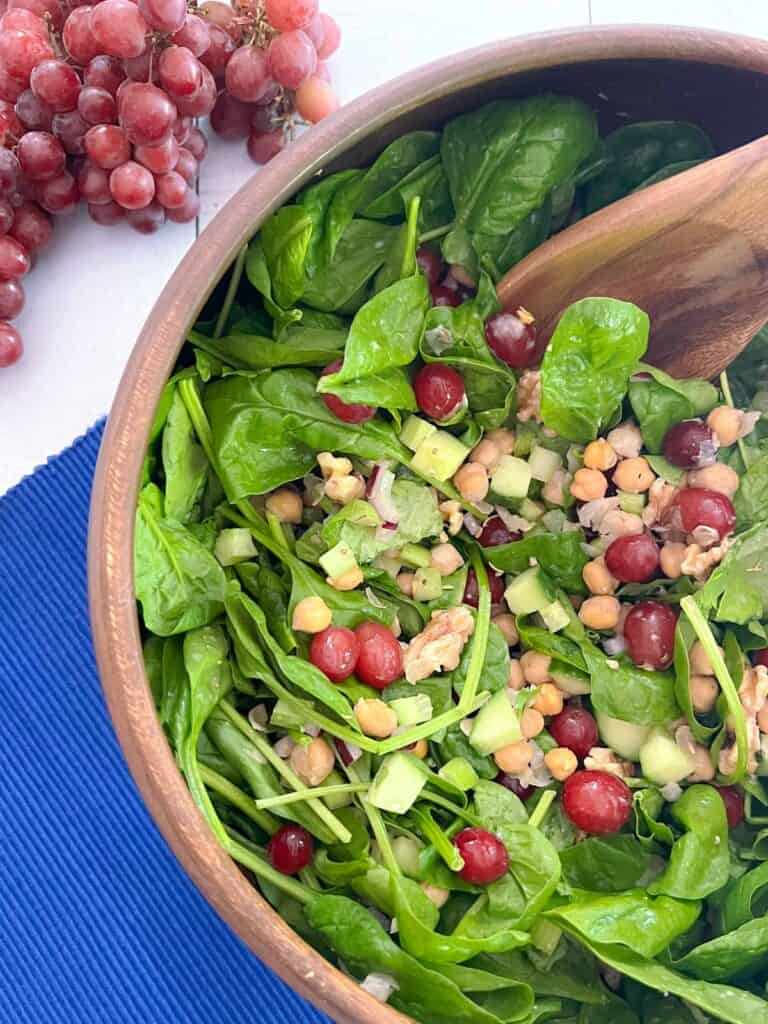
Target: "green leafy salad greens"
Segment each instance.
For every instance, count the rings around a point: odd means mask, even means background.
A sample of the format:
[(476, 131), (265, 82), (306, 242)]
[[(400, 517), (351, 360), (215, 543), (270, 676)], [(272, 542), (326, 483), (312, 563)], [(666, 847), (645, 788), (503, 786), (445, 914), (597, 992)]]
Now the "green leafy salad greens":
[(495, 102), (451, 120), (441, 132), (416, 131), (391, 142), (371, 166), (318, 177), (266, 222), (240, 256), (196, 325), (157, 406), (136, 514), (135, 579), (147, 675), (163, 728), (194, 799), (218, 841), (301, 936), (376, 996), (425, 1024), (702, 1024), (768, 1024), (768, 434), (759, 415), (768, 407), (768, 333), (762, 332), (720, 381), (676, 380), (643, 362), (650, 325), (645, 312), (625, 302), (591, 297), (566, 310), (545, 351), (536, 336), (535, 311), (501, 312), (494, 288), (500, 276), (550, 234), (606, 204), (712, 156), (712, 144), (698, 127), (671, 121), (626, 125), (601, 140), (594, 113), (578, 99), (545, 95)]

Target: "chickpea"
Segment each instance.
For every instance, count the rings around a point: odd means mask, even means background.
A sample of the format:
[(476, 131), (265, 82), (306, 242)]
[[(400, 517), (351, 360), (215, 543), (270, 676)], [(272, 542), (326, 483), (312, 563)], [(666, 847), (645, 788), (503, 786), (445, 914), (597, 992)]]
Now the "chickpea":
[(598, 630), (608, 630), (615, 629), (619, 622), (620, 604), (614, 596), (594, 596), (585, 600), (579, 610), (579, 618), (588, 628)]
[(733, 468), (722, 463), (717, 462), (712, 465), (691, 471), (687, 475), (687, 482), (689, 486), (705, 488), (723, 494), (731, 500), (738, 489), (740, 481), (739, 476)]
[(485, 466), (475, 462), (469, 462), (460, 467), (453, 478), (453, 482), (463, 499), (469, 502), (478, 502), (484, 500), (489, 490), (489, 480)]
[(620, 461), (614, 472), (613, 481), (617, 488), (628, 493), (639, 494), (649, 490), (656, 477), (645, 458), (638, 456)]
[(606, 438), (620, 458), (633, 458), (638, 456), (642, 448), (642, 436), (638, 427), (632, 421), (627, 421), (610, 431)]
[(296, 492), (288, 488), (280, 488), (266, 497), (265, 504), (267, 511), (274, 515), (280, 522), (296, 524), (302, 523), (303, 503), (301, 496)]
[(528, 707), (523, 713), (520, 724), (523, 737), (526, 739), (531, 739), (539, 735), (543, 730), (545, 725), (543, 715), (539, 711), (532, 707)]
[(608, 485), (607, 479), (601, 471), (587, 468), (583, 468), (576, 471), (570, 487), (571, 493), (577, 500), (587, 502), (605, 497)]
[(411, 598), (413, 591), (413, 586), (415, 577), (414, 573), (402, 571), (397, 574), (396, 581), (399, 590), (405, 595)]
[(332, 578), (328, 578), (327, 583), (335, 589), (341, 591), (346, 591), (353, 590), (362, 583), (364, 578), (363, 573), (359, 566), (355, 566), (340, 576)]
[(531, 707), (546, 717), (550, 717), (559, 714), (563, 708), (563, 694), (556, 685), (549, 683), (544, 683), (541, 686), (535, 700), (532, 703)]
[(349, 504), (353, 500), (361, 499), (365, 492), (365, 484), (359, 476), (348, 475), (350, 476), (333, 476), (325, 483), (325, 494), (333, 501), (343, 505)]
[(542, 489), (542, 495), (543, 499), (551, 504), (561, 506), (565, 503), (567, 496), (567, 492), (572, 482), (571, 475), (563, 469), (557, 469), (552, 475)]
[(548, 751), (544, 758), (545, 764), (555, 780), (560, 781), (564, 781), (577, 771), (578, 761), (575, 755), (570, 749), (562, 747), (558, 747)]
[(323, 599), (317, 596), (312, 596), (301, 599), (295, 606), (292, 618), (292, 628), (298, 631), (310, 633), (318, 633), (330, 626), (332, 619), (332, 612)]
[[(714, 675), (714, 670), (709, 657), (700, 641), (697, 640), (692, 646), (689, 652), (690, 669), (692, 674), (710, 676)], [(718, 650), (722, 655), (722, 649), (718, 645)]]
[(421, 760), (425, 758), (428, 752), (428, 745), (426, 739), (418, 739), (411, 747), (407, 748), (407, 752), (412, 754)]
[(500, 450), (501, 454), (513, 454), (515, 446), (515, 435), (513, 431), (503, 428), (498, 428), (491, 431), (486, 435), (486, 439), (496, 444)]
[(397, 727), (397, 716), (394, 710), (383, 701), (377, 698), (373, 699), (360, 698), (354, 706), (354, 712), (361, 730), (366, 735), (380, 740), (391, 736)]
[(549, 671), (551, 658), (547, 655), (530, 650), (524, 653), (520, 659), (520, 665), (526, 683), (530, 685), (541, 685), (542, 683), (549, 682), (551, 678)]
[(464, 560), (458, 550), (451, 543), (441, 543), (432, 548), (431, 553), (431, 567), (437, 569), (441, 576), (446, 576), (450, 575), (457, 570), (464, 564)]
[(335, 457), (331, 452), (322, 452), (318, 454), (317, 461), (320, 467), (323, 478), (327, 480), (334, 476), (346, 476), (351, 474), (353, 468), (352, 463), (347, 457)]
[(661, 549), (659, 557), (661, 570), (667, 578), (674, 579), (678, 579), (682, 574), (682, 564), (685, 558), (686, 546), (680, 542), (667, 542)]
[(720, 691), (719, 685), (714, 677), (707, 675), (691, 675), (689, 683), (692, 704), (696, 714), (706, 714), (714, 708)]
[(510, 664), (508, 682), (508, 688), (517, 691), (521, 690), (525, 686), (525, 681), (521, 665), (519, 659), (511, 659)]
[(726, 447), (734, 444), (741, 435), (743, 416), (742, 412), (729, 406), (719, 406), (712, 410), (707, 417), (707, 424), (716, 436), (721, 446)]
[(494, 753), (494, 760), (497, 766), (501, 771), (513, 774), (518, 774), (522, 772), (529, 766), (533, 752), (532, 744), (524, 740), (517, 743), (510, 744), (501, 748)]
[(768, 703), (758, 712), (757, 718), (757, 722), (760, 732), (764, 733), (768, 733)]
[(616, 464), (618, 460), (618, 456), (612, 445), (606, 439), (598, 439), (589, 443), (584, 451), (583, 461), (586, 468), (603, 471), (613, 468)]
[(618, 582), (607, 569), (603, 556), (585, 564), (582, 574), (584, 582), (592, 595), (612, 595), (618, 587)]
[(321, 737), (315, 737), (308, 744), (295, 746), (289, 758), (290, 766), (306, 786), (314, 787), (320, 785), (334, 769), (334, 754), (328, 743)]
[(697, 782), (707, 782), (713, 780), (715, 773), (715, 769), (708, 749), (704, 746), (700, 744), (696, 744), (693, 752), (694, 766), (692, 771), (687, 777), (687, 781), (694, 783)]
[(493, 617), (492, 621), (499, 629), (507, 642), (508, 646), (515, 646), (519, 640), (519, 636), (516, 625), (516, 618), (511, 614), (507, 613), (503, 613)]
[(481, 464), (488, 470), (492, 470), (497, 464), (502, 454), (501, 448), (494, 442), (485, 437), (475, 447), (470, 454), (472, 461)]
[(435, 905), (438, 909), (442, 908), (447, 901), (450, 895), (450, 891), (440, 887), (432, 885), (426, 882), (421, 882), (420, 885), (425, 894)]

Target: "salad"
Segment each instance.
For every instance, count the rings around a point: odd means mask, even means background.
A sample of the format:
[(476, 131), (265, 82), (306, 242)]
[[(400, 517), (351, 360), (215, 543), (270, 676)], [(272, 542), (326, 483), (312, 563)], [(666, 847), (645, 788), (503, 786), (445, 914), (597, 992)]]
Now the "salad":
[(392, 142), (371, 166), (318, 178), (264, 224), (202, 314), (161, 397), (147, 452), (135, 526), (135, 575), (147, 674), (163, 727), (194, 798), (217, 839), (293, 929), (373, 995), (426, 1024), (680, 1024), (768, 1022), (768, 465), (766, 336), (760, 335), (719, 381), (677, 380), (643, 361), (651, 326), (645, 312), (628, 303), (597, 296), (568, 308), (546, 347), (537, 335), (534, 309), (499, 310), (494, 285), (504, 272), (548, 235), (600, 206), (712, 155), (711, 143), (696, 126), (670, 122), (627, 125), (601, 140), (594, 113), (579, 100), (548, 95), (493, 103), (448, 122), (442, 132), (414, 132)]

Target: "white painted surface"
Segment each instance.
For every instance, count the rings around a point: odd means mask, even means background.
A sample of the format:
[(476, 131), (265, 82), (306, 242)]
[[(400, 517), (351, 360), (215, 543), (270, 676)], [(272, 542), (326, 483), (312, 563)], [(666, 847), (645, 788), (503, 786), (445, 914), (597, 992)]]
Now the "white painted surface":
[[(18, 322), (27, 349), (18, 366), (0, 371), (0, 494), (68, 444), (108, 410), (124, 364), (142, 324), (162, 288), (195, 236), (252, 173), (258, 173), (241, 143), (225, 143), (213, 137), (199, 185), (202, 202), (199, 225), (168, 225), (158, 235), (146, 239), (125, 227), (105, 229), (93, 224), (83, 212), (57, 223), (54, 241), (27, 280), (27, 307)], [(339, 20), (343, 33), (342, 48), (332, 61), (334, 80), (342, 100), (347, 101), (394, 76), (433, 59), (501, 37), (554, 28), (604, 22), (676, 22), (768, 36), (768, 4), (760, 0), (608, 0), (417, 0), (325, 0), (321, 6)]]

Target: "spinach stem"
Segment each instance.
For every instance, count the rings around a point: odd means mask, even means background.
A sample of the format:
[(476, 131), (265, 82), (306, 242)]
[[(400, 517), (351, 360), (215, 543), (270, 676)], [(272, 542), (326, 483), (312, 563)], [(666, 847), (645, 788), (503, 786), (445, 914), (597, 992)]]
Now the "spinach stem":
[[(243, 733), (283, 779), (296, 791), (304, 789), (302, 782), (289, 766), (274, 751), (268, 742), (256, 732), (228, 701), (222, 700), (219, 705), (222, 712), (233, 725)], [(307, 804), (338, 839), (343, 844), (350, 842), (352, 837), (348, 830), (321, 800), (314, 798), (306, 799)]]
[(253, 872), (256, 876), (265, 880), (303, 904), (310, 902), (312, 898), (312, 893), (305, 885), (273, 868), (262, 856), (247, 848), (240, 842), (233, 839), (229, 834), (222, 845), (232, 858)]
[(234, 263), (227, 290), (215, 327), (213, 335), (214, 339), (218, 339), (224, 332), (239, 284), (242, 278), (248, 246), (244, 245), (240, 251)]
[(458, 872), (464, 867), (464, 862), (458, 849), (445, 834), (442, 829), (434, 820), (429, 812), (415, 807), (411, 810), (410, 815), (426, 841), (432, 845), (439, 856), (451, 871)]
[[(720, 386), (727, 405), (733, 408), (735, 407), (726, 371), (724, 369), (720, 376)], [(744, 464), (745, 470), (749, 468), (750, 464), (747, 447), (743, 438), (739, 438), (737, 444)]]
[(483, 693), (477, 695), (471, 705), (462, 707), (461, 703), (451, 710), (443, 713), (429, 721), (416, 726), (402, 733), (393, 736), (377, 744), (377, 753), (381, 755), (386, 754), (411, 744), (422, 738), (428, 738), (445, 727), (452, 725), (480, 707), (488, 698), (491, 694)]
[(178, 382), (179, 392), (191, 421), (198, 439), (205, 452), (211, 466), (218, 475), (212, 432), (201, 402), (195, 378), (186, 378)]
[(266, 798), (255, 801), (256, 807), (261, 810), (307, 800), (313, 797), (318, 798), (347, 794), (366, 792), (370, 786), (364, 783), (344, 783), (332, 785), (301, 789), (294, 792)]
[(470, 658), (467, 673), (458, 708), (465, 712), (472, 706), (475, 700), (486, 655), (489, 635), (491, 604), (491, 598), (486, 567), (476, 545), (472, 544), (469, 551), (471, 565), (476, 574), (479, 598)]
[(552, 790), (545, 790), (538, 802), (529, 819), (529, 825), (534, 828), (540, 828), (551, 806), (555, 799), (555, 792)]
[(273, 834), (279, 826), (273, 816), (266, 813), (258, 807), (258, 803), (223, 776), (201, 763), (200, 768), (200, 775), (206, 786), (225, 799), (258, 825), (269, 835)]
[(471, 812), (459, 807), (447, 799), (424, 788), (421, 793), (419, 799), (427, 801), (441, 808), (450, 812), (456, 817), (475, 827), (484, 827), (483, 822), (475, 815)]
[(707, 621), (693, 596), (689, 595), (681, 599), (680, 605), (709, 658), (727, 704), (733, 720), (738, 755), (736, 769), (734, 773), (734, 781), (741, 782), (746, 774), (748, 758), (748, 741), (745, 716), (736, 686), (733, 681)]
[(395, 878), (401, 877), (402, 873), (393, 851), (383, 818), (378, 809), (371, 804), (366, 799), (362, 799), (361, 803), (368, 818), (385, 866)]
[(419, 236), (419, 244), (421, 244), (440, 238), (449, 233), (454, 228), (454, 224), (452, 221), (451, 223), (437, 227)]

